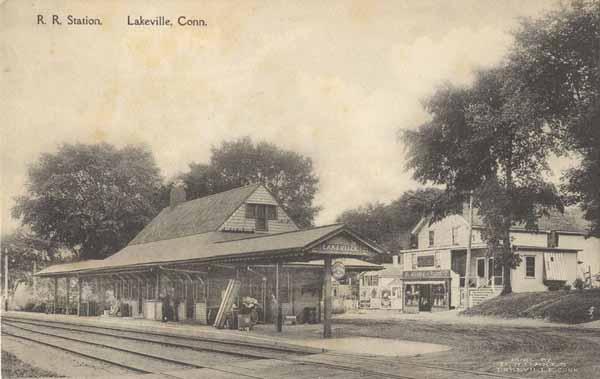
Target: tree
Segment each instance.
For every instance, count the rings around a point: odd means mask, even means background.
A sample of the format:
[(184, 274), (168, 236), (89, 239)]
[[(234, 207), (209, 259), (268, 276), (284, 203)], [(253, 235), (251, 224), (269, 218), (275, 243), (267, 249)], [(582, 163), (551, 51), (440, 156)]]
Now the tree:
[(600, 236), (600, 1), (584, 1), (578, 0), (533, 20), (524, 20), (515, 35), (515, 44), (510, 54), (509, 67), (512, 76), (518, 81), (530, 105), (536, 109), (553, 132), (560, 136), (560, 140), (564, 147), (581, 156), (581, 165), (567, 172), (565, 176), (566, 182), (564, 188), (573, 202), (580, 202), (584, 211), (585, 218), (591, 221), (591, 235)]
[(509, 231), (513, 223), (524, 223), (528, 229), (535, 229), (537, 217), (554, 207), (562, 210), (562, 204), (554, 186), (544, 180), (544, 175), (548, 170), (547, 157), (555, 145), (553, 135), (545, 130), (544, 122), (526, 100), (520, 96), (520, 89), (503, 68), (478, 72), (473, 86), (462, 88), (446, 85), (438, 90), (424, 105), (433, 118), (415, 130), (404, 131), (403, 137), (407, 144), (408, 168), (414, 170), (414, 176), (417, 180), (446, 186), (444, 206), (437, 208), (432, 221), (455, 212), (472, 192), (475, 205), (479, 208), (484, 228), (482, 235), (487, 243), (489, 251), (504, 271), (504, 293), (511, 293), (510, 272), (519, 262), (519, 257), (512, 249)]
[(255, 144), (250, 138), (247, 137), (224, 143), (218, 147), (213, 147), (210, 164), (191, 163), (189, 171), (180, 177), (187, 186), (189, 198), (196, 198), (254, 183), (262, 183), (281, 203), (283, 208), (300, 227), (306, 227), (312, 225), (315, 217), (320, 209), (312, 204), (318, 188), (319, 179), (313, 171), (312, 160), (295, 152), (281, 149), (274, 145), (266, 142), (260, 142)]
[(39, 238), (31, 233), (27, 228), (19, 227), (13, 232), (0, 238), (0, 248), (2, 252), (2, 259), (0, 263), (4, 274), (5, 255), (8, 256), (9, 264), (9, 292), (13, 293), (19, 283), (26, 282), (30, 284), (33, 270), (33, 262), (36, 262), (38, 270), (44, 268), (48, 263), (53, 262), (60, 261), (63, 255), (60, 250), (62, 246)]
[(28, 226), (38, 238), (63, 245), (77, 252), (80, 259), (100, 259), (108, 256), (124, 247), (157, 213), (158, 193), (161, 183), (161, 176), (150, 151), (146, 147), (130, 146), (119, 149), (107, 144), (86, 145), (82, 144), (64, 144), (53, 154), (42, 154), (38, 161), (29, 167), (26, 188), (27, 194), (16, 199), (16, 204), (12, 211), (14, 217), (22, 219), (22, 223)]
[(397, 199), (386, 205), (379, 203), (371, 203), (361, 207), (345, 211), (337, 218), (337, 222), (345, 223), (353, 230), (381, 245), (392, 252), (402, 249), (411, 248), (410, 231), (423, 216), (428, 216), (441, 195), (442, 191), (435, 188), (424, 188), (413, 191), (408, 191), (404, 193)]

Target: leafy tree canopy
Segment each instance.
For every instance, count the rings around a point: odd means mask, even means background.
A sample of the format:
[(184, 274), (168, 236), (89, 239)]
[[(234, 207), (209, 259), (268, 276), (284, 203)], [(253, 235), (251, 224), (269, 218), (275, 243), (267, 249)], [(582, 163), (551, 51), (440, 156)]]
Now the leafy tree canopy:
[(2, 236), (0, 243), (0, 248), (2, 252), (2, 259), (0, 264), (4, 273), (5, 255), (8, 256), (9, 266), (9, 290), (13, 291), (20, 282), (30, 282), (32, 277), (33, 262), (36, 262), (36, 269), (39, 270), (51, 263), (60, 262), (71, 257), (72, 253), (61, 245), (47, 240), (40, 239), (35, 235), (26, 227), (19, 227), (12, 233)]
[(581, 157), (581, 165), (567, 172), (565, 176), (566, 184), (564, 188), (571, 196), (572, 202), (580, 202), (585, 212), (585, 217), (592, 223), (591, 234), (600, 236), (600, 0), (586, 1), (578, 0), (570, 3), (537, 19), (523, 21), (520, 28), (515, 34), (516, 40), (509, 59), (509, 67), (512, 77), (519, 82), (529, 105), (534, 107), (554, 133), (559, 134), (561, 143)]
[[(540, 213), (554, 207), (563, 208), (554, 185), (546, 182), (544, 174), (548, 171), (547, 156), (555, 147), (554, 136), (546, 130), (543, 120), (525, 98), (520, 97), (521, 88), (512, 80), (505, 69), (480, 71), (472, 87), (459, 88), (448, 84), (439, 89), (425, 104), (432, 119), (415, 130), (403, 131), (403, 137), (407, 144), (408, 168), (414, 170), (414, 177), (424, 183), (431, 182), (446, 187), (444, 204), (456, 206), (436, 209), (436, 218), (442, 217), (449, 212), (455, 212), (472, 192), (474, 196), (474, 203), (480, 210), (485, 229), (483, 236), (507, 272), (518, 263), (518, 256), (514, 254), (510, 245), (509, 229), (514, 222), (522, 222), (532, 229)], [(510, 281), (505, 279), (505, 293), (511, 291)]]
[(430, 214), (435, 204), (439, 199), (443, 191), (435, 188), (425, 188), (406, 192), (396, 200), (386, 205), (379, 203), (373, 203), (354, 209), (345, 211), (337, 218), (337, 222), (343, 222), (355, 231), (381, 245), (392, 252), (402, 249), (411, 248), (410, 231), (421, 218)]
[(158, 191), (161, 185), (161, 177), (152, 155), (146, 147), (130, 146), (119, 149), (107, 144), (63, 144), (54, 154), (44, 153), (29, 169), (25, 195), (17, 198), (12, 212), (14, 217), (21, 218), (23, 224), (29, 226), (38, 238), (63, 245), (79, 253), (80, 259), (100, 259), (108, 256), (125, 246), (157, 213)]
[(239, 139), (225, 142), (220, 147), (213, 147), (210, 164), (194, 163), (190, 164), (190, 170), (180, 176), (186, 186), (189, 199), (196, 198), (254, 183), (262, 183), (281, 202), (282, 206), (292, 219), (301, 227), (306, 227), (312, 225), (315, 217), (320, 209), (312, 204), (318, 188), (319, 180), (313, 170), (313, 164), (311, 159), (292, 151), (284, 150), (272, 144), (265, 142), (254, 143), (249, 137)]

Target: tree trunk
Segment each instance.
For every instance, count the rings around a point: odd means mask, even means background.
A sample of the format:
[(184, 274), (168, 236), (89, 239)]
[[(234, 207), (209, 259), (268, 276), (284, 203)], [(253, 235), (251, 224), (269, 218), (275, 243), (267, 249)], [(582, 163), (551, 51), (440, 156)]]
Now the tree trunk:
[(510, 264), (506, 263), (504, 263), (503, 268), (503, 289), (501, 293), (501, 295), (506, 295), (511, 293), (512, 291), (511, 278), (511, 269)]
[(505, 235), (504, 254), (507, 259), (505, 259), (503, 268), (504, 272), (503, 288), (502, 295), (504, 295), (512, 293), (511, 271), (512, 267), (512, 262), (514, 262), (513, 252), (512, 250), (510, 238), (510, 223), (506, 230)]
[[(500, 295), (506, 295), (512, 293), (511, 272), (514, 260), (510, 237), (510, 230), (512, 226), (512, 210), (510, 208), (506, 210), (506, 217), (504, 225), (504, 239), (502, 248), (503, 250), (503, 272), (504, 270), (503, 289)], [(510, 150), (505, 164), (506, 180), (506, 194), (509, 198), (509, 204), (513, 204), (512, 193), (513, 182), (512, 177), (512, 150)], [(512, 134), (510, 139), (512, 147)]]

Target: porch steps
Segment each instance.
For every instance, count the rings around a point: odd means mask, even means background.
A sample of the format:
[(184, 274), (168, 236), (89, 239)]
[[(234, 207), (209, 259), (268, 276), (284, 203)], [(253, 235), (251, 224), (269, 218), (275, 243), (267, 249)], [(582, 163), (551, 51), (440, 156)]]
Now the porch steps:
[(502, 288), (481, 287), (476, 289), (471, 289), (470, 294), (470, 301), (472, 307), (478, 305), (484, 301), (500, 295)]

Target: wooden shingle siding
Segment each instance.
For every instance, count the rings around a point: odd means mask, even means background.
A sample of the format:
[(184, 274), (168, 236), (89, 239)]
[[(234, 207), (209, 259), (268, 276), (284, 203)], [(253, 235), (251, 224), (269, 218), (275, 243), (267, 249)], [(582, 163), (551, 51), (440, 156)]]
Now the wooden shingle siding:
[(299, 229), (273, 197), (263, 187), (259, 187), (253, 194), (248, 197), (246, 203), (236, 210), (222, 226), (220, 230), (223, 231), (255, 231), (256, 225), (256, 220), (253, 218), (246, 218), (246, 204), (262, 204), (275, 205), (277, 209), (276, 215), (278, 219), (272, 220), (268, 220), (268, 229), (267, 233), (278, 233), (299, 230)]
[(274, 205), (278, 205), (278, 203), (264, 187), (261, 186), (258, 188), (250, 195), (246, 201), (248, 203), (265, 204)]

